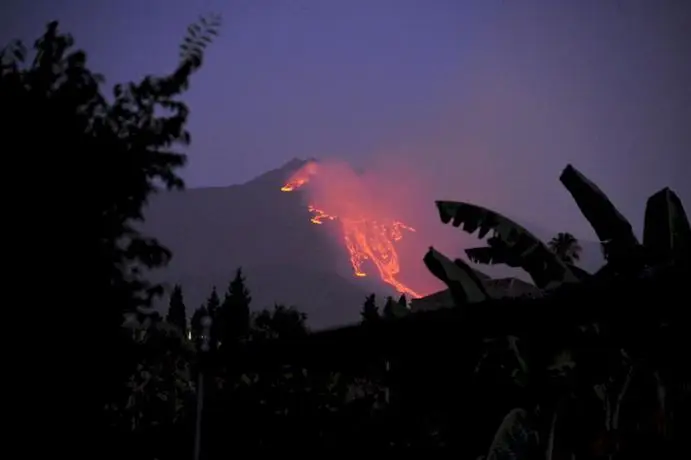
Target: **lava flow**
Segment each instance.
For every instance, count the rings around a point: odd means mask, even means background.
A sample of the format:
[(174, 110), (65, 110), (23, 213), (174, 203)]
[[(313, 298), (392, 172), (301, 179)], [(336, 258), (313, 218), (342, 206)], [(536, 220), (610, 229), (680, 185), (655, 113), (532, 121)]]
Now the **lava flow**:
[[(403, 237), (403, 231), (415, 232), (415, 230), (398, 221), (393, 221), (382, 222), (377, 220), (369, 219), (358, 214), (356, 208), (348, 215), (337, 216), (332, 215), (310, 203), (308, 209), (312, 215), (311, 220), (312, 224), (322, 224), (328, 220), (338, 220), (341, 224), (344, 242), (349, 254), (350, 260), (355, 276), (360, 277), (368, 276), (363, 268), (364, 261), (371, 261), (376, 267), (381, 279), (395, 288), (398, 292), (413, 298), (418, 298), (422, 296), (396, 279), (400, 269), (399, 257), (394, 244)], [(308, 183), (311, 177), (317, 174), (317, 163), (309, 162), (295, 173), (281, 189), (285, 192), (291, 192)]]

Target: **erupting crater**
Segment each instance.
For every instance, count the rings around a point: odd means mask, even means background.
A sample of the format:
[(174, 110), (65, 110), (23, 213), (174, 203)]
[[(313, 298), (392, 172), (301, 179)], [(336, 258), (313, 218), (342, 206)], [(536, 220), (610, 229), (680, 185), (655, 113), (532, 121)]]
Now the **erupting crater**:
[[(412, 298), (418, 298), (422, 296), (396, 278), (400, 271), (399, 256), (394, 245), (403, 238), (404, 232), (416, 232), (414, 229), (397, 220), (368, 218), (365, 213), (358, 209), (357, 203), (353, 201), (348, 201), (347, 213), (339, 215), (333, 215), (313, 202), (308, 205), (308, 209), (312, 216), (310, 221), (314, 224), (321, 225), (328, 221), (336, 221), (340, 223), (343, 241), (348, 252), (355, 277), (363, 277), (368, 276), (363, 266), (366, 261), (370, 261), (376, 268), (381, 280), (392, 286), (400, 293)], [(293, 174), (285, 185), (280, 190), (284, 192), (291, 192), (300, 188), (309, 182), (312, 177), (318, 174), (319, 166), (316, 162), (310, 161)]]

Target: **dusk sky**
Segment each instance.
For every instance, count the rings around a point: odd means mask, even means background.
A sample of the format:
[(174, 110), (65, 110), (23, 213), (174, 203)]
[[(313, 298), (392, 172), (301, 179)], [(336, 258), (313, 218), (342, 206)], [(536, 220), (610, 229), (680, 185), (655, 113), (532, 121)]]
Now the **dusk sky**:
[(189, 186), (227, 185), (246, 181), (295, 157), (338, 157), (362, 166), (393, 161), (408, 172), (414, 171), (425, 188), (424, 196), (479, 202), (539, 224), (587, 238), (595, 237), (558, 181), (560, 171), (569, 161), (601, 186), (640, 232), (645, 198), (667, 184), (676, 191), (691, 212), (691, 33), (691, 1), (687, 0), (424, 0), (119, 0), (11, 0), (3, 2), (0, 17), (0, 40), (5, 44), (11, 37), (34, 41), (49, 20), (57, 19), (88, 54), (94, 70), (105, 74), (108, 85), (170, 70), (175, 66), (180, 42), (187, 25), (206, 12), (222, 13), (224, 24), (186, 98), (192, 111), (189, 128), (194, 138), (184, 176)]

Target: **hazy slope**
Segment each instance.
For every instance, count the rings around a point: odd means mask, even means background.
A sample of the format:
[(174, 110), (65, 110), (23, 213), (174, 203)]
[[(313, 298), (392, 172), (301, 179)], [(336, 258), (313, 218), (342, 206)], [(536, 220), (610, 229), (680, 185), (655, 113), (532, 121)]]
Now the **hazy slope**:
[(312, 327), (325, 327), (358, 320), (360, 308), (367, 294), (374, 291), (383, 295), (390, 292), (387, 286), (373, 278), (365, 280), (353, 279), (344, 248), (338, 246), (324, 228), (310, 224), (309, 215), (299, 193), (281, 193), (279, 189), (289, 175), (302, 165), (301, 160), (293, 160), (281, 168), (267, 173), (245, 184), (226, 187), (195, 189), (161, 194), (153, 198), (147, 210), (144, 231), (158, 238), (173, 251), (173, 260), (168, 267), (154, 274), (155, 279), (171, 284), (180, 282), (183, 286), (189, 314), (204, 301), (214, 285), (221, 295), (237, 268), (242, 266), (252, 295), (254, 309), (264, 308), (278, 302), (295, 305), (307, 313)]
[[(305, 163), (301, 160), (292, 160), (281, 168), (268, 172), (245, 184), (226, 187), (207, 188), (163, 193), (153, 198), (147, 210), (143, 231), (158, 238), (174, 252), (170, 266), (153, 274), (154, 278), (171, 286), (177, 282), (183, 285), (189, 314), (205, 301), (214, 285), (221, 296), (238, 267), (243, 267), (253, 299), (253, 309), (265, 308), (280, 303), (297, 306), (308, 314), (310, 324), (317, 329), (357, 321), (365, 296), (373, 292), (381, 296), (395, 294), (390, 286), (380, 281), (374, 274), (366, 278), (354, 278), (345, 247), (337, 242), (342, 238), (332, 233), (341, 231), (337, 225), (312, 225), (302, 192), (282, 193), (280, 188), (290, 176)], [(408, 235), (399, 245), (404, 280), (407, 271), (415, 285), (420, 287), (420, 270), (429, 278), (421, 259), (428, 245), (435, 244), (435, 236), (424, 231)], [(582, 241), (583, 250), (581, 266), (590, 271), (596, 270), (602, 262), (598, 244)], [(502, 266), (476, 266), (493, 278), (514, 277), (530, 280), (523, 271)], [(546, 242), (557, 233), (523, 224)], [(474, 246), (483, 244), (470, 237), (458, 239)], [(427, 289), (425, 294), (444, 289), (439, 283)], [(461, 246), (450, 256), (465, 258)], [(159, 307), (164, 307), (167, 301), (165, 297), (159, 301)], [(410, 222), (416, 228), (424, 222)]]

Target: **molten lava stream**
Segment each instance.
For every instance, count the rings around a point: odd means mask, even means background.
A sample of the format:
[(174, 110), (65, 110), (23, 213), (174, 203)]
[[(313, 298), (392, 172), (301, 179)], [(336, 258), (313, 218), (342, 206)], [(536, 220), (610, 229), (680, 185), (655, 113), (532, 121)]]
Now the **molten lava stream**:
[[(396, 275), (400, 272), (400, 265), (398, 255), (394, 243), (402, 238), (402, 230), (414, 232), (415, 230), (398, 221), (392, 221), (386, 225), (374, 220), (362, 218), (356, 219), (334, 216), (313, 205), (309, 205), (308, 209), (312, 214), (311, 223), (321, 225), (327, 220), (340, 220), (344, 241), (349, 254), (350, 260), (355, 276), (360, 277), (367, 276), (362, 266), (366, 260), (371, 261), (376, 267), (381, 279), (395, 288), (398, 292), (413, 298), (422, 297), (418, 293), (396, 279)], [(310, 177), (317, 173), (317, 164), (310, 162), (295, 173), (281, 189), (285, 192), (291, 192), (309, 182)]]
[(402, 238), (401, 229), (415, 230), (395, 221), (390, 225), (381, 224), (373, 220), (362, 219), (358, 220), (340, 219), (344, 235), (346, 246), (350, 254), (350, 260), (356, 276), (366, 276), (361, 265), (367, 260), (371, 261), (378, 270), (380, 278), (385, 282), (393, 286), (398, 292), (414, 298), (421, 297), (418, 293), (396, 279), (396, 275), (400, 272), (400, 265), (397, 252), (394, 246), (394, 242)]
[(307, 209), (315, 215), (310, 219), (313, 224), (317, 224), (321, 225), (325, 219), (331, 220), (335, 220), (337, 218), (334, 216), (332, 216), (326, 213), (322, 210), (314, 207), (315, 206), (309, 205)]

